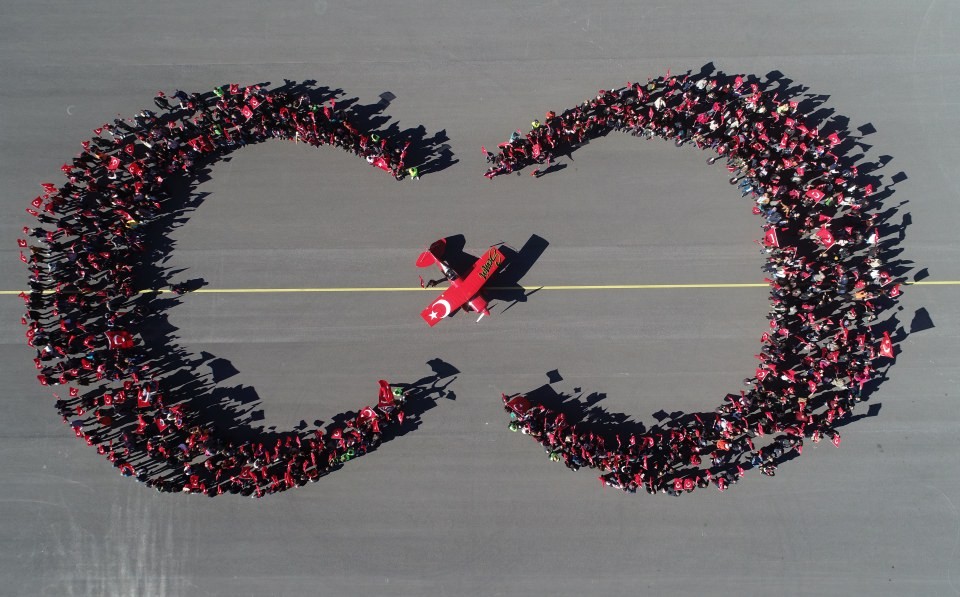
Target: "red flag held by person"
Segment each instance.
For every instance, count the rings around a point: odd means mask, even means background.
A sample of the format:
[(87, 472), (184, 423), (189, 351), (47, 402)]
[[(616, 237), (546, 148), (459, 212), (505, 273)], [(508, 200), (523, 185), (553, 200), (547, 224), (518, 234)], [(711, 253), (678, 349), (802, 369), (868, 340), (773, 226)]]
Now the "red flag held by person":
[(253, 113), (249, 106), (244, 105), (241, 111), (244, 117), (248, 120), (252, 118), (253, 117)]
[(134, 346), (133, 336), (129, 332), (121, 330), (117, 332), (111, 331), (104, 332), (108, 342), (109, 349), (128, 349)]
[(821, 190), (813, 188), (808, 190), (805, 194), (806, 197), (813, 199), (817, 203), (823, 199), (825, 195)]
[(379, 156), (374, 160), (373, 165), (380, 168), (385, 171), (390, 171), (390, 166), (388, 161), (382, 156)]
[(780, 247), (777, 236), (776, 228), (772, 227), (767, 230), (764, 236), (764, 244), (769, 247)]
[(115, 156), (110, 156), (106, 168), (110, 171), (114, 171), (118, 169), (121, 164), (121, 160)]
[(826, 249), (830, 249), (835, 243), (835, 238), (826, 226), (822, 226), (817, 232), (816, 235), (822, 243)]
[(880, 345), (879, 352), (880, 356), (883, 356), (889, 358), (894, 358), (894, 348), (890, 337), (888, 332), (884, 332), (882, 338)]

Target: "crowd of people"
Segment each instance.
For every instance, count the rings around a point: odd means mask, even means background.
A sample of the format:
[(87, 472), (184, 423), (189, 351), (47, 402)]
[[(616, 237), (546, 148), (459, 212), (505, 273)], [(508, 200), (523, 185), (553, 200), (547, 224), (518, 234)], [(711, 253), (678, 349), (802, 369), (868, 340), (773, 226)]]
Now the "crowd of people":
[[(772, 304), (755, 374), (715, 412), (684, 415), (667, 428), (621, 437), (607, 437), (523, 396), (503, 397), (514, 429), (532, 435), (555, 460), (574, 468), (599, 468), (604, 486), (676, 495), (713, 484), (722, 491), (752, 469), (773, 476), (779, 463), (802, 451), (804, 440), (841, 442), (836, 427), (852, 415), (864, 387), (895, 354), (890, 335), (871, 331), (879, 311), (900, 294), (900, 283), (884, 268), (871, 197), (874, 191), (845, 156), (839, 132), (826, 134), (807, 123), (796, 102), (776, 97), (743, 77), (667, 76), (607, 91), (562, 114), (550, 112), (525, 135), (517, 132), (494, 153), (486, 151), (489, 179), (536, 164), (534, 175), (577, 146), (615, 130), (713, 151), (708, 163), (725, 162), (734, 184), (764, 222), (761, 246), (766, 253)], [(76, 158), (62, 166), (67, 183), (42, 183), (43, 191), (26, 210), (37, 222), (23, 229), (20, 258), (30, 268), (29, 291), (22, 293), (27, 343), (36, 350), (37, 379), (43, 386), (56, 386), (55, 407), (76, 436), (105, 456), (122, 473), (159, 490), (205, 494), (238, 493), (255, 497), (303, 485), (377, 446), (385, 433), (403, 423), (405, 394), (381, 380), (377, 406), (363, 408), (336, 429), (286, 434), (269, 443), (229, 439), (190, 407), (189, 397), (164, 389), (164, 376), (145, 352), (136, 331), (150, 314), (150, 295), (137, 287), (136, 270), (149, 259), (146, 229), (170, 210), (166, 180), (196, 173), (235, 149), (272, 138), (339, 147), (400, 179), (418, 173), (404, 164), (408, 147), (359, 129), (334, 101), (313, 103), (308, 93), (230, 84), (207, 94), (157, 93), (158, 113), (150, 110), (100, 126)]]
[(707, 163), (724, 162), (737, 189), (751, 201), (753, 213), (763, 218), (761, 247), (765, 254), (772, 303), (755, 374), (744, 381), (746, 389), (731, 395), (713, 412), (684, 415), (665, 428), (655, 427), (644, 433), (610, 437), (524, 396), (502, 396), (513, 429), (535, 437), (554, 461), (562, 461), (570, 468), (588, 467), (600, 470), (602, 484), (626, 490), (677, 495), (714, 484), (721, 492), (753, 468), (772, 477), (780, 463), (802, 452), (805, 438), (816, 443), (827, 437), (838, 447), (841, 440), (836, 427), (849, 418), (862, 397), (862, 390), (895, 356), (889, 332), (873, 333), (878, 313), (900, 294), (900, 283), (885, 268), (873, 202), (874, 190), (846, 155), (840, 132), (822, 133), (800, 112), (799, 103), (764, 90), (743, 76), (668, 75), (644, 83), (629, 83), (621, 89), (600, 91), (595, 97), (563, 113), (547, 112), (544, 121), (535, 120), (526, 136), (518, 131), (494, 153), (483, 149), (490, 166), (485, 174), (489, 179), (536, 164), (535, 174), (575, 147), (617, 130), (648, 139), (658, 137), (712, 152)]
[[(118, 118), (94, 130), (95, 137), (82, 143), (82, 152), (60, 168), (68, 180), (62, 184), (42, 183), (43, 191), (26, 210), (38, 222), (22, 230), (20, 259), (29, 267), (29, 291), (21, 293), (27, 309), (22, 319), (28, 344), (36, 350), (37, 379), (43, 386), (56, 386), (55, 407), (76, 436), (107, 458), (122, 473), (161, 491), (207, 494), (237, 493), (257, 497), (303, 485), (376, 447), (384, 435), (404, 421), (405, 394), (381, 380), (377, 405), (338, 417), (347, 423), (330, 430), (280, 435), (273, 444), (229, 439), (190, 407), (190, 397), (164, 389), (164, 373), (149, 358), (136, 331), (150, 313), (151, 293), (137, 288), (136, 271), (150, 259), (145, 230), (169, 211), (171, 197), (164, 183), (173, 177), (194, 175), (239, 147), (271, 139), (336, 146), (401, 179), (418, 173), (404, 164), (409, 143), (399, 146), (373, 132), (362, 131), (351, 120), (350, 110), (339, 109), (333, 99), (314, 104), (307, 90), (230, 84), (206, 94), (158, 93), (154, 101), (160, 111), (144, 110), (131, 119)], [(186, 288), (175, 284), (172, 291), (181, 294)]]

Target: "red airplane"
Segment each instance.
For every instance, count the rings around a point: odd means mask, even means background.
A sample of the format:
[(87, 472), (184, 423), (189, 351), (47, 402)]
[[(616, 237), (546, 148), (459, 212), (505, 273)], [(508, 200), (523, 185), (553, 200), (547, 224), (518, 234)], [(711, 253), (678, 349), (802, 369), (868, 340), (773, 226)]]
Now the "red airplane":
[(432, 327), (442, 319), (449, 316), (463, 306), (481, 314), (477, 321), (490, 314), (487, 308), (487, 301), (480, 292), (482, 288), (490, 279), (506, 258), (496, 247), (492, 247), (479, 258), (465, 277), (461, 277), (443, 258), (446, 246), (446, 240), (442, 239), (435, 242), (419, 256), (416, 265), (421, 268), (436, 264), (450, 284), (449, 288), (421, 312), (421, 317)]

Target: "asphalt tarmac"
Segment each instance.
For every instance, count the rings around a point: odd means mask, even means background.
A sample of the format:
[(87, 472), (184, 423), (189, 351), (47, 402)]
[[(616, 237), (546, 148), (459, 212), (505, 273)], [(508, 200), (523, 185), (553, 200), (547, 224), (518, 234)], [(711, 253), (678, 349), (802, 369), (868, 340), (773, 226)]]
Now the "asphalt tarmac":
[(13, 242), (29, 218), (22, 210), (100, 123), (150, 107), (156, 90), (208, 90), (219, 84), (317, 80), (368, 106), (385, 99), (381, 115), (449, 150), (441, 169), (399, 183), (344, 152), (276, 142), (239, 150), (199, 185), (206, 199), (176, 230), (168, 267), (217, 289), (417, 287), (416, 255), (435, 238), (460, 234), (473, 255), (499, 241), (536, 255), (522, 279), (523, 301), (498, 300), (482, 323), (462, 313), (430, 330), (418, 316), (435, 291), (189, 293), (167, 315), (177, 343), (198, 359), (197, 376), (214, 377), (227, 395), (248, 401), (239, 424), (285, 430), (375, 401), (377, 378), (410, 383), (441, 369), (458, 371), (443, 396), (422, 413), (419, 427), (314, 485), (261, 500), (157, 494), (123, 477), (61, 425), (47, 391), (36, 384), (15, 295), (0, 296), (0, 353), (5, 389), (0, 421), (0, 593), (7, 595), (731, 595), (954, 595), (960, 593), (960, 497), (957, 395), (960, 284), (907, 286), (896, 316), (907, 334), (886, 380), (843, 430), (843, 446), (812, 445), (770, 479), (754, 472), (723, 494), (712, 488), (681, 497), (629, 495), (599, 485), (594, 474), (551, 463), (533, 440), (508, 432), (499, 394), (530, 391), (551, 382), (555, 391), (650, 424), (672, 412), (712, 409), (752, 371), (768, 304), (764, 288), (547, 289), (541, 286), (762, 283), (759, 222), (726, 182), (725, 171), (696, 150), (614, 134), (561, 159), (562, 169), (537, 180), (524, 174), (487, 181), (480, 146), (492, 147), (549, 109), (561, 111), (605, 89), (667, 71), (777, 72), (819, 96), (863, 136), (865, 159), (891, 158), (880, 173), (896, 190), (883, 207), (895, 208), (909, 280), (960, 282), (960, 188), (953, 173), (960, 150), (960, 6), (949, 2), (715, 3), (384, 1), (44, 2), (0, 3), (0, 186), (2, 195), (0, 290), (18, 290), (27, 282)]

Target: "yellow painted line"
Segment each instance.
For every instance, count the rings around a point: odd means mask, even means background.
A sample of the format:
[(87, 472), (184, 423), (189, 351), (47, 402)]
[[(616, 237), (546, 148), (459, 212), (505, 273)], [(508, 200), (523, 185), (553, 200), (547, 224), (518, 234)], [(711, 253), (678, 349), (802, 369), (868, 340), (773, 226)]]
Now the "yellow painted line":
[[(698, 289), (751, 288), (763, 288), (769, 285), (765, 283), (691, 283), (689, 284), (627, 284), (605, 285), (549, 285), (539, 286), (532, 284), (522, 286), (500, 287), (489, 287), (490, 290), (501, 290), (522, 289), (539, 291), (622, 290)], [(192, 291), (188, 294), (273, 294), (296, 293), (375, 293), (398, 292), (441, 292), (443, 287), (425, 289), (418, 287), (328, 287), (312, 288), (239, 288), (211, 289), (203, 288)], [(960, 280), (948, 280), (946, 281), (933, 281), (903, 282), (904, 285), (915, 286), (960, 286)], [(141, 290), (138, 294), (173, 293), (168, 288), (158, 290)], [(0, 295), (19, 295), (23, 290), (0, 290)], [(45, 295), (53, 292), (47, 289)]]
[(903, 282), (904, 285), (918, 286), (927, 285), (960, 285), (960, 281), (920, 281), (918, 282)]
[(580, 285), (529, 287), (527, 288), (539, 288), (543, 290), (624, 290), (657, 289), (708, 288), (738, 288), (761, 287), (768, 287), (767, 283), (704, 283), (702, 284), (638, 284), (630, 285), (626, 284), (616, 285)]
[[(721, 283), (719, 284), (658, 284), (636, 285), (556, 285), (538, 286), (534, 285), (501, 287), (493, 286), (485, 288), (492, 290), (507, 290), (524, 288), (530, 290), (626, 290), (649, 289), (692, 288), (728, 288), (751, 287), (768, 287), (766, 283), (745, 283), (741, 284), (733, 283)], [(441, 292), (445, 287), (439, 286), (434, 288), (406, 287), (357, 287), (293, 288), (261, 288), (239, 289), (199, 289), (192, 292), (196, 293), (308, 293), (369, 292), (373, 293), (382, 292)]]

